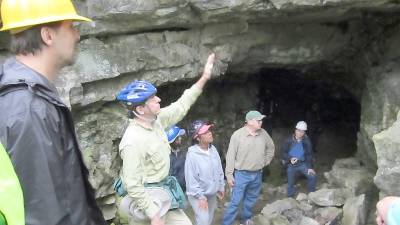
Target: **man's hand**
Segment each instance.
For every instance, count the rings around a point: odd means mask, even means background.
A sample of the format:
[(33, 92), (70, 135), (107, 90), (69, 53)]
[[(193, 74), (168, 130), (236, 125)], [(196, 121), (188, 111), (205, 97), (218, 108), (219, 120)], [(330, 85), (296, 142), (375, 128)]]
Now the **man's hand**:
[(313, 169), (308, 169), (307, 173), (313, 175), (317, 174), (316, 173)]
[(291, 158), (290, 161), (291, 164), (293, 165), (297, 163), (298, 159), (296, 158)]
[(228, 179), (228, 185), (231, 187), (233, 187), (235, 183), (235, 181), (233, 178), (232, 180)]
[(195, 84), (198, 88), (203, 89), (208, 80), (211, 78), (211, 73), (214, 65), (215, 55), (214, 53), (213, 53), (208, 56), (208, 58), (206, 64), (205, 64), (203, 73), (199, 80)]
[(207, 62), (206, 62), (202, 76), (203, 77), (208, 80), (211, 78), (211, 75), (215, 59), (215, 55), (216, 54), (212, 53), (208, 56)]
[(198, 205), (199, 203), (199, 208), (207, 211), (208, 209), (208, 203), (207, 198), (201, 198), (200, 200), (199, 198)]
[(156, 216), (151, 219), (151, 225), (164, 225), (164, 223), (161, 219), (159, 215), (157, 214)]
[(218, 191), (217, 194), (217, 196), (219, 200), (223, 200), (224, 198), (225, 193), (222, 191)]

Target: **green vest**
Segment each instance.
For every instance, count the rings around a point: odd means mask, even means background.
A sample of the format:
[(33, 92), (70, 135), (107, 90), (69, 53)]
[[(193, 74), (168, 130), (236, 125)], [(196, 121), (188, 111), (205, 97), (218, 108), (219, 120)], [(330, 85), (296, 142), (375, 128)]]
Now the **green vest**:
[(0, 142), (0, 225), (25, 225), (24, 205), (23, 194), (18, 178), (15, 172), (12, 164), (8, 154)]
[(6, 225), (6, 221), (2, 213), (0, 211), (0, 225)]

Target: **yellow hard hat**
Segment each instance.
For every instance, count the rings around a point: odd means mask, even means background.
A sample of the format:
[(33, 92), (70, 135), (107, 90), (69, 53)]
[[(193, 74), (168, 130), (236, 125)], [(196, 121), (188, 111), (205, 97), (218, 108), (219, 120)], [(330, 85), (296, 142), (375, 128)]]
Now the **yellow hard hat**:
[(78, 15), (71, 1), (72, 0), (1, 0), (1, 19), (3, 23), (3, 26), (0, 31), (10, 30), (12, 33), (18, 30), (24, 30), (32, 26), (46, 23), (67, 20), (92, 21), (88, 18), (84, 17)]

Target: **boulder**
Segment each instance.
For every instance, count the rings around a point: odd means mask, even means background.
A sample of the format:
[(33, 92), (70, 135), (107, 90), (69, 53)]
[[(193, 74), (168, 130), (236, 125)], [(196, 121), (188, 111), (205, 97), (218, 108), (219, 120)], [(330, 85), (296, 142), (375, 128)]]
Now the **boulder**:
[(315, 213), (315, 220), (318, 221), (319, 224), (329, 224), (333, 221), (337, 221), (341, 219), (342, 213), (342, 209), (334, 207), (323, 207), (325, 208), (320, 208), (315, 210), (314, 215)]
[(261, 214), (262, 212), (263, 216), (268, 217), (275, 215), (280, 215), (285, 211), (293, 209), (298, 209), (299, 207), (299, 203), (295, 200), (292, 198), (284, 198), (286, 199), (278, 200), (270, 204), (268, 204), (263, 208)]
[(305, 216), (301, 218), (299, 225), (318, 225), (321, 223), (319, 223), (315, 220), (309, 217), (305, 217)]
[(345, 204), (343, 207), (343, 212), (342, 225), (364, 225), (366, 221), (366, 212), (365, 195), (361, 195), (359, 196), (347, 199)]
[(355, 158), (347, 158), (343, 159), (336, 159), (331, 171), (324, 173), (324, 174), (331, 187), (346, 188), (352, 191), (354, 195), (358, 195), (363, 193), (367, 193), (371, 188), (373, 184), (373, 175), (366, 167), (362, 166), (362, 162)]
[(346, 199), (353, 196), (351, 190), (347, 189), (343, 189), (337, 188), (339, 189), (321, 189), (314, 192), (309, 193), (308, 198), (310, 201), (319, 206), (325, 206), (323, 207), (332, 206), (341, 206), (345, 204)]

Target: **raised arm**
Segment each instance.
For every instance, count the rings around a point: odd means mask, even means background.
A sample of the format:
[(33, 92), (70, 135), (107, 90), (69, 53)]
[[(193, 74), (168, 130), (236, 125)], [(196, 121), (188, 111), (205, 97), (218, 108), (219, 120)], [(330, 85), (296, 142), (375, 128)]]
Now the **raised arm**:
[(211, 77), (211, 74), (214, 63), (215, 58), (215, 54), (213, 53), (209, 55), (202, 74), (198, 81), (189, 89), (185, 90), (183, 94), (177, 101), (166, 107), (161, 110), (159, 117), (164, 128), (167, 128), (179, 122), (187, 113), (190, 108), (194, 103), (202, 92), (205, 85)]

